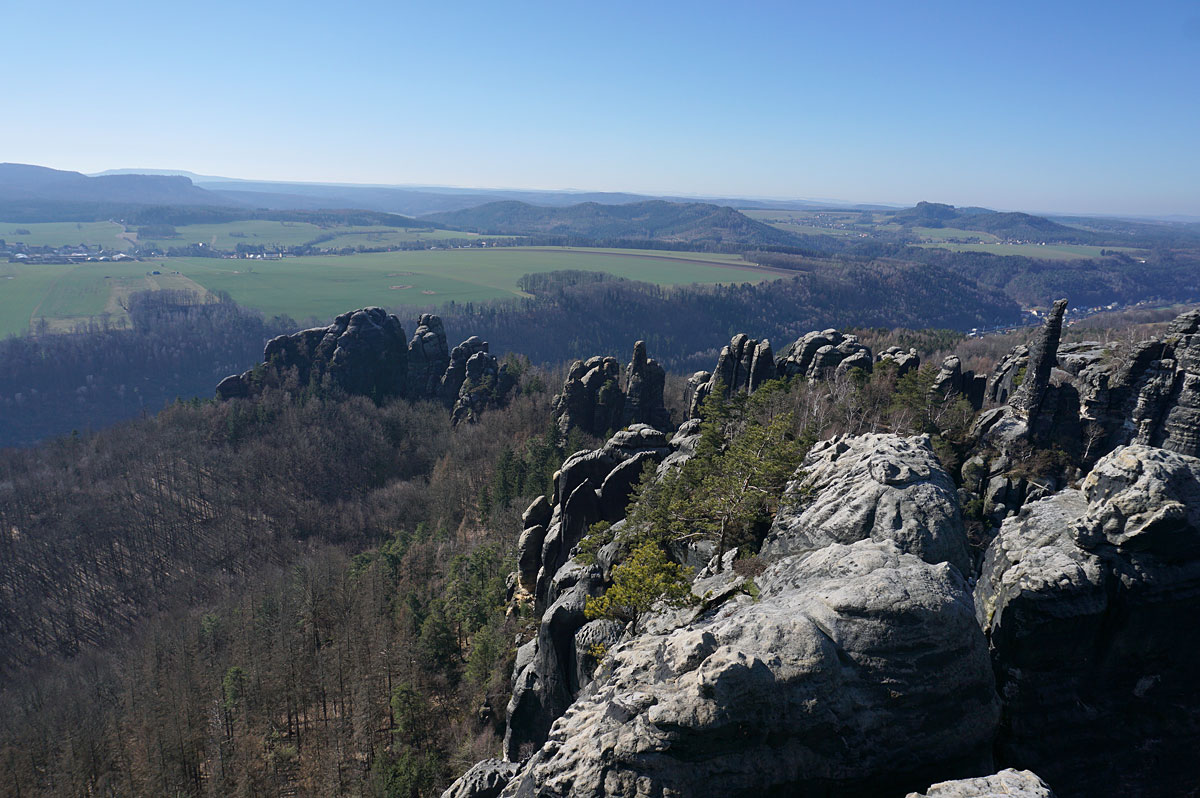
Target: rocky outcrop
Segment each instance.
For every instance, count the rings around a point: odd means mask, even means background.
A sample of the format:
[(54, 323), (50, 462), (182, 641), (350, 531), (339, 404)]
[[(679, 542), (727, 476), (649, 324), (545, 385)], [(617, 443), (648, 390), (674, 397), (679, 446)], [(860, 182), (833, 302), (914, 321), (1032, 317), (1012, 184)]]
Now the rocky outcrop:
[(739, 393), (752, 393), (769, 380), (794, 378), (819, 379), (842, 375), (855, 368), (870, 374), (873, 362), (870, 349), (859, 342), (856, 336), (843, 334), (834, 329), (808, 333), (784, 348), (777, 357), (773, 357), (769, 340), (758, 341), (743, 334), (735, 335), (728, 346), (722, 348), (714, 372), (698, 372), (688, 381), (692, 391), (688, 417), (699, 418), (704, 400), (721, 384), (726, 397)]
[[(519, 651), (504, 752), (511, 761), (529, 758), (504, 795), (726, 795), (757, 791), (858, 795), (921, 788), (938, 778), (991, 772), (990, 744), (998, 712), (990, 665), (964, 577), (965, 539), (952, 486), (924, 437), (869, 436), (821, 445), (803, 466), (808, 474), (789, 488), (805, 505), (785, 501), (762, 557), (771, 564), (756, 581), (757, 602), (730, 568), (702, 571), (693, 589), (702, 600), (697, 607), (654, 616), (636, 637), (615, 621), (586, 621), (586, 598), (600, 593), (628, 530), (622, 520), (613, 525), (614, 539), (588, 566), (564, 556), (590, 520), (603, 514), (605, 486), (636, 464), (659, 461), (659, 470), (676, 467), (691, 454), (699, 434), (699, 421), (685, 423), (668, 444), (652, 427), (635, 428), (615, 435), (601, 450), (574, 454), (556, 476), (554, 502), (535, 502), (525, 514), (520, 559), (524, 584), (533, 570), (526, 556), (550, 515), (536, 591), (543, 614), (536, 638)], [(621, 516), (633, 482), (621, 479)]]
[(784, 557), (756, 578), (759, 600), (742, 594), (676, 628), (660, 633), (645, 633), (615, 646), (589, 689), (554, 726), (547, 741), (505, 788), (505, 796), (748, 795), (752, 793), (861, 796), (903, 793), (942, 777), (991, 771), (990, 744), (999, 712), (984, 640), (975, 623), (967, 583), (949, 564), (932, 565), (901, 551), (891, 542), (862, 541), (849, 546), (835, 544), (808, 555)]
[(732, 338), (730, 344), (721, 350), (716, 366), (706, 382), (698, 386), (691, 401), (689, 411), (691, 417), (698, 417), (704, 401), (720, 385), (723, 389), (723, 395), (727, 397), (739, 392), (753, 392), (761, 384), (776, 377), (776, 368), (769, 341), (759, 341), (739, 333)]
[(665, 372), (661, 365), (648, 357), (644, 341), (636, 341), (630, 362), (625, 371), (625, 387), (624, 425), (643, 423), (659, 429), (666, 429), (670, 424), (670, 415), (664, 404)]
[(1067, 300), (1061, 298), (1054, 303), (1046, 321), (1036, 338), (1030, 345), (1026, 370), (1023, 381), (1010, 401), (1010, 405), (1017, 414), (1026, 419), (1036, 417), (1041, 408), (1050, 380), (1051, 372), (1055, 365), (1063, 320), (1067, 305)]
[(496, 357), (487, 351), (487, 342), (482, 342), (482, 351), (477, 351), (466, 360), (464, 377), (452, 409), (451, 420), (454, 425), (466, 422), (476, 422), (485, 409), (502, 406), (507, 403), (509, 395), (516, 384), (516, 379), (505, 364), (500, 364)]
[(1054, 794), (1044, 782), (1035, 774), (1029, 770), (1021, 771), (1009, 768), (990, 776), (943, 782), (932, 785), (925, 793), (910, 793), (906, 798), (1054, 798)]
[(1140, 443), (1200, 457), (1200, 310), (1179, 315), (1164, 337), (1125, 347), (1097, 342), (1058, 344), (1064, 302), (1060, 300), (1031, 347), (1018, 347), (1002, 360), (988, 380), (986, 398), (992, 403), (1007, 402), (982, 413), (973, 432), (979, 452), (964, 465), (963, 487), (982, 504), (995, 525), (1026, 503), (1058, 490), (1074, 477), (1060, 468), (1030, 472), (1029, 465), (1035, 450), (1057, 450), (1086, 467), (1118, 446)]
[[(264, 358), (267, 369), (280, 377), (294, 374), (294, 386), (301, 388), (311, 385), (336, 388), (350, 394), (367, 396), (377, 399), (407, 395), (408, 348), (401, 324), (397, 318), (380, 308), (365, 308), (337, 316), (331, 325), (276, 337), (266, 344)], [(221, 400), (251, 396), (260, 386), (252, 369), (240, 375), (232, 375), (219, 382), (216, 393)]]
[(621, 384), (621, 371), (615, 358), (597, 356), (584, 361), (575, 361), (570, 368), (561, 393), (554, 397), (553, 411), (560, 429), (564, 435), (574, 428), (599, 437), (632, 424), (645, 424), (664, 430), (670, 426), (670, 415), (664, 405), (665, 370), (655, 361), (648, 358), (644, 341), (636, 341), (630, 363), (625, 370), (625, 388)]
[(273, 339), (265, 347), (263, 367), (227, 377), (218, 384), (215, 395), (222, 400), (251, 397), (260, 391), (266, 379), (285, 386), (331, 388), (379, 400), (400, 396), (415, 400), (435, 398), (451, 408), (453, 422), (474, 421), (484, 409), (505, 404), (516, 380), (488, 350), (488, 343), (473, 335), (449, 353), (443, 323), (438, 315), (422, 314), (412, 338), (407, 344), (398, 318), (378, 308), (366, 308), (338, 316), (331, 326), (311, 329)]
[(622, 426), (625, 398), (620, 386), (620, 367), (615, 358), (595, 356), (584, 361), (575, 361), (570, 368), (561, 393), (555, 396), (553, 402), (553, 413), (564, 436), (573, 428), (578, 428), (591, 435), (601, 436)]
[(814, 446), (801, 465), (802, 478), (789, 484), (781, 509), (761, 550), (764, 556), (783, 556), (815, 550), (836, 543), (848, 544), (861, 540), (892, 540), (902, 552), (913, 554), (932, 564), (948, 561), (963, 575), (971, 574), (971, 561), (954, 483), (937, 460), (928, 435), (905, 438), (881, 433), (823, 441)]
[(439, 394), (441, 381), (450, 363), (447, 339), (441, 318), (431, 314), (424, 314), (419, 317), (418, 325), (408, 346), (408, 388), (407, 395), (411, 397), (433, 397)]
[(818, 379), (832, 373), (842, 373), (856, 367), (867, 373), (871, 372), (873, 363), (870, 349), (859, 342), (857, 336), (843, 334), (835, 329), (822, 330), (810, 332), (781, 350), (776, 361), (776, 375), (783, 378), (804, 377), (810, 379)]
[(944, 401), (956, 396), (962, 396), (976, 411), (983, 406), (987, 377), (983, 375), (976, 375), (970, 370), (963, 371), (960, 358), (955, 355), (949, 355), (943, 362), (930, 387), (930, 398), (936, 401)]
[(520, 768), (518, 764), (501, 760), (487, 759), (476, 764), (457, 780), (442, 794), (442, 798), (496, 798)]
[(1007, 520), (987, 551), (975, 593), (976, 613), (990, 643), (1000, 693), (1006, 702), (997, 753), (1003, 763), (1030, 768), (1047, 778), (1061, 795), (1185, 795), (1200, 782), (1200, 768), (1192, 755), (1200, 740), (1200, 684), (1194, 677), (1194, 663), (1200, 651), (1200, 628), (1194, 620), (1200, 600), (1200, 459), (1138, 444), (1118, 449), (1100, 460), (1078, 490), (1070, 489), (1025, 506), (1018, 515)]
[(438, 382), (436, 390), (432, 395), (440, 396), (443, 402), (452, 406), (458, 399), (463, 385), (467, 377), (467, 363), (475, 355), (488, 352), (488, 344), (477, 336), (472, 336), (453, 348), (449, 356), (448, 364)]
[(897, 377), (902, 377), (910, 371), (918, 369), (921, 363), (920, 357), (915, 348), (905, 350), (897, 346), (893, 346), (877, 355), (876, 362), (893, 366), (896, 370)]
[(544, 742), (553, 721), (564, 713), (589, 677), (594, 663), (587, 660), (592, 645), (611, 640), (614, 629), (588, 625), (583, 613), (587, 597), (601, 593), (605, 584), (603, 569), (580, 564), (570, 558), (572, 550), (596, 521), (620, 522), (631, 495), (647, 463), (658, 463), (678, 451), (662, 432), (644, 424), (636, 424), (614, 435), (601, 449), (578, 452), (569, 457), (555, 475), (553, 500), (537, 499), (525, 512), (518, 554), (519, 600), (532, 601), (542, 614), (537, 636), (518, 658), (505, 738), (505, 757), (515, 759)]

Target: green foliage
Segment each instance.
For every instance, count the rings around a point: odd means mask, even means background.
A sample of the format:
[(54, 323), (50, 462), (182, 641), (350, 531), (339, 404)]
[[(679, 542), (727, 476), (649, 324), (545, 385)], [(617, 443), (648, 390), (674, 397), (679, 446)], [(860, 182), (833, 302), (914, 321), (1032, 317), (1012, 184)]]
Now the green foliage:
[(782, 383), (771, 381), (751, 396), (739, 395), (727, 400), (720, 385), (704, 402), (700, 439), (693, 458), (656, 481), (644, 475), (627, 516), (631, 526), (643, 526), (659, 539), (678, 541), (706, 538), (716, 541), (719, 556), (732, 546), (750, 544), (763, 524), (768, 523), (777, 510), (787, 483), (794, 474), (808, 446), (795, 435), (793, 414), (780, 409), (785, 390)]
[(661, 600), (669, 606), (685, 606), (693, 601), (690, 585), (691, 570), (669, 560), (659, 544), (647, 541), (635, 548), (628, 559), (613, 569), (611, 587), (601, 597), (588, 597), (584, 614), (590, 619), (607, 618), (636, 623), (652, 606)]
[[(600, 521), (593, 524), (578, 545), (579, 552), (574, 556), (577, 561), (584, 565), (591, 565), (595, 563), (597, 552), (613, 540), (610, 521)], [(647, 467), (652, 467), (653, 463), (647, 463)]]
[(444, 775), (444, 766), (434, 752), (406, 749), (397, 753), (382, 751), (376, 756), (371, 769), (371, 795), (375, 798), (423, 798), (440, 794), (438, 786)]

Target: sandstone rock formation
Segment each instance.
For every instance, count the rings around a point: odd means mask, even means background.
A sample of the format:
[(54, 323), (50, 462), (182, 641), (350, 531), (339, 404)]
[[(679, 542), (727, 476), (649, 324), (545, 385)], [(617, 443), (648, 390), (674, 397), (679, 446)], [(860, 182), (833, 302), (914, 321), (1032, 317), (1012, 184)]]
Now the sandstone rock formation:
[(748, 795), (752, 793), (866, 795), (896, 794), (944, 776), (988, 772), (998, 707), (983, 637), (974, 622), (967, 584), (957, 570), (947, 564), (931, 565), (886, 542), (862, 541), (850, 546), (834, 544), (809, 555), (784, 557), (758, 577), (759, 601), (743, 595), (680, 628), (661, 634), (642, 634), (615, 647), (602, 669), (606, 671), (554, 726), (549, 739), (505, 789), (504, 796)]
[[(408, 368), (408, 349), (402, 326), (396, 317), (379, 308), (366, 308), (340, 315), (327, 327), (309, 329), (291, 335), (279, 336), (268, 342), (264, 351), (264, 362), (279, 374), (295, 370), (297, 386), (328, 384), (351, 394), (381, 398), (406, 395)], [(254, 391), (252, 372), (226, 377), (217, 387), (217, 397), (223, 399), (248, 396)]]
[(1063, 301), (1059, 301), (1032, 347), (1018, 347), (1002, 360), (988, 380), (986, 396), (991, 403), (1008, 401), (981, 414), (974, 429), (979, 451), (963, 468), (964, 489), (982, 501), (995, 523), (1016, 512), (1025, 502), (1047, 495), (1063, 487), (1072, 475), (1014, 473), (1019, 463), (1029, 459), (1031, 450), (1056, 448), (1087, 466), (1120, 445), (1141, 443), (1195, 456), (1200, 455), (1200, 310), (1178, 316), (1163, 338), (1144, 341), (1127, 350), (1098, 342), (1058, 343)]
[(920, 356), (914, 348), (904, 350), (896, 346), (892, 346), (877, 356), (876, 363), (895, 365), (897, 377), (902, 376), (920, 367)]
[(261, 390), (264, 374), (284, 384), (291, 378), (298, 389), (313, 385), (380, 400), (399, 396), (411, 399), (439, 399), (452, 409), (453, 423), (475, 420), (486, 407), (503, 405), (516, 381), (488, 350), (488, 343), (473, 335), (449, 353), (442, 319), (434, 314), (421, 315), (411, 341), (405, 342), (404, 330), (396, 317), (379, 308), (365, 308), (338, 316), (331, 325), (277, 337), (266, 344), (263, 367), (223, 379), (216, 388), (217, 398), (224, 400), (251, 397)]
[(625, 389), (621, 385), (621, 371), (615, 358), (598, 356), (573, 363), (564, 384), (562, 392), (554, 397), (554, 414), (564, 435), (574, 427), (597, 437), (632, 424), (646, 424), (665, 431), (671, 422), (664, 403), (665, 370), (655, 361), (648, 358), (644, 341), (636, 341), (630, 363), (625, 370)]
[[(698, 421), (685, 423), (669, 443), (651, 427), (636, 427), (616, 435), (600, 450), (573, 454), (556, 476), (554, 502), (537, 501), (526, 511), (520, 549), (520, 583), (545, 607), (537, 636), (518, 652), (505, 746), (508, 760), (531, 758), (505, 789), (504, 795), (741, 794), (753, 790), (830, 791), (853, 796), (920, 788), (942, 777), (991, 772), (990, 744), (999, 710), (986, 650), (961, 569), (969, 564), (953, 486), (923, 437), (869, 436), (824, 444), (804, 464), (811, 473), (791, 489), (812, 498), (803, 506), (782, 509), (762, 557), (773, 563), (756, 579), (759, 601), (751, 600), (731, 570), (698, 580), (693, 590), (706, 599), (698, 607), (654, 617), (634, 638), (615, 621), (587, 621), (583, 612), (587, 597), (601, 593), (625, 532), (623, 520), (614, 525), (615, 540), (588, 566), (566, 556), (593, 519), (622, 517), (632, 482), (622, 477), (617, 501), (606, 500), (604, 487), (637, 464), (658, 461), (660, 471), (687, 459), (698, 435)], [(612, 654), (601, 664), (588, 654), (597, 643)], [(542, 540), (538, 577), (533, 579), (536, 542)]]
[(997, 750), (1002, 761), (1037, 770), (1062, 795), (1184, 795), (1200, 782), (1193, 754), (1200, 739), (1200, 683), (1195, 678), (1194, 660), (1200, 651), (1200, 628), (1195, 621), (1200, 599), (1200, 459), (1138, 444), (1118, 449), (1100, 460), (1081, 486), (1025, 506), (1016, 517), (1008, 519), (987, 551), (975, 594), (976, 612), (990, 642), (1005, 714)]
[[(487, 351), (487, 342), (482, 342), (482, 351), (477, 351), (468, 358), (463, 369), (464, 373), (452, 410), (451, 420), (454, 425), (477, 421), (481, 413), (488, 408), (500, 406), (506, 403), (509, 395), (516, 383), (515, 377), (510, 373), (506, 365), (499, 363), (496, 357)], [(444, 390), (451, 382), (447, 379), (441, 384)]]
[(901, 438), (894, 435), (872, 434), (820, 442), (814, 446), (801, 465), (802, 478), (789, 484), (783, 505), (762, 548), (763, 556), (781, 556), (814, 550), (835, 543), (849, 544), (861, 540), (891, 540), (904, 552), (913, 554), (931, 563), (950, 562), (963, 575), (970, 574), (971, 561), (954, 483), (938, 462), (928, 436)]
[(853, 335), (845, 335), (834, 329), (808, 333), (784, 348), (777, 357), (773, 357), (769, 340), (758, 341), (743, 334), (735, 335), (728, 346), (722, 348), (714, 372), (697, 372), (688, 383), (694, 387), (689, 407), (689, 418), (699, 418), (704, 400), (721, 384), (726, 397), (739, 393), (752, 393), (768, 380), (798, 377), (817, 379), (844, 374), (856, 368), (870, 374), (872, 368), (872, 352)]
[(519, 769), (519, 764), (493, 759), (487, 759), (478, 763), (470, 769), (442, 794), (442, 798), (497, 798)]
[(1009, 768), (990, 776), (943, 782), (932, 785), (925, 793), (910, 793), (906, 798), (1054, 798), (1054, 794), (1049, 788), (1037, 775), (1030, 771), (1019, 771)]
[(600, 593), (604, 586), (602, 568), (583, 566), (570, 559), (571, 552), (593, 524), (601, 520), (618, 521), (623, 517), (630, 495), (647, 462), (660, 462), (676, 451), (663, 433), (646, 424), (636, 424), (614, 435), (601, 449), (574, 453), (555, 474), (553, 501), (535, 500), (524, 514), (518, 554), (518, 584), (525, 600), (534, 600), (542, 615), (537, 637), (524, 646), (514, 673), (514, 692), (508, 708), (508, 727), (505, 740), (506, 758), (519, 759), (523, 750), (542, 745), (553, 721), (565, 711), (582, 686), (580, 661), (589, 644), (610, 637), (612, 630), (593, 629), (579, 640), (585, 648), (577, 649), (577, 636), (585, 626), (584, 607), (587, 597)]
[(409, 358), (408, 388), (407, 395), (411, 397), (432, 397), (438, 395), (441, 380), (451, 362), (447, 346), (447, 338), (441, 318), (431, 314), (424, 314), (419, 317), (418, 325), (408, 346)]

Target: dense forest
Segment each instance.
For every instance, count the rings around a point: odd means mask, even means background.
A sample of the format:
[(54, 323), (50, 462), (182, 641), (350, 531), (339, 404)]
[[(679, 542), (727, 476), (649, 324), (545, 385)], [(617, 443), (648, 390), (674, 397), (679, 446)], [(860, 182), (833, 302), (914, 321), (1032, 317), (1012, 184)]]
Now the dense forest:
[(265, 342), (276, 335), (294, 331), (298, 324), (287, 316), (266, 320), (259, 315), (241, 308), (226, 297), (204, 302), (187, 292), (162, 291), (134, 293), (126, 304), (130, 324), (118, 326), (99, 319), (83, 325), (72, 334), (48, 334), (0, 339), (0, 446), (26, 444), (58, 434), (102, 428), (117, 421), (160, 410), (178, 397), (211, 396), (214, 384), (226, 375), (243, 370), (260, 358)]

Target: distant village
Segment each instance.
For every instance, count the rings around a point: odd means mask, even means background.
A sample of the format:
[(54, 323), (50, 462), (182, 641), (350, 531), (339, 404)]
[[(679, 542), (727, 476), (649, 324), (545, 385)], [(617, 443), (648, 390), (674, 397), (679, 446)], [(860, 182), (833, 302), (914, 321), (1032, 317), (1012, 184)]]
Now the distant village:
[(98, 245), (89, 246), (85, 244), (58, 246), (34, 246), (19, 242), (9, 242), (0, 238), (0, 258), (6, 257), (9, 262), (28, 264), (65, 264), (95, 262), (129, 261), (138, 259), (122, 251), (105, 249)]

